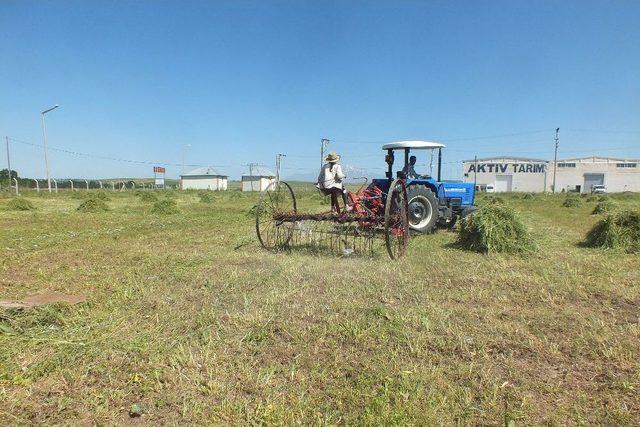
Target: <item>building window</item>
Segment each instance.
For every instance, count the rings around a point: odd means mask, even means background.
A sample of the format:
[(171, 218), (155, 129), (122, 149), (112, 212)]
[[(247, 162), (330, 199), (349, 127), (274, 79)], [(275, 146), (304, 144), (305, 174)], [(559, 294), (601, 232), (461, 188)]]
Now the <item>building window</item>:
[(562, 162), (564, 163), (559, 163), (556, 165), (560, 168), (574, 168), (576, 167), (576, 163), (568, 163)]
[(635, 168), (637, 167), (637, 163), (618, 163), (617, 162), (616, 167), (621, 168)]

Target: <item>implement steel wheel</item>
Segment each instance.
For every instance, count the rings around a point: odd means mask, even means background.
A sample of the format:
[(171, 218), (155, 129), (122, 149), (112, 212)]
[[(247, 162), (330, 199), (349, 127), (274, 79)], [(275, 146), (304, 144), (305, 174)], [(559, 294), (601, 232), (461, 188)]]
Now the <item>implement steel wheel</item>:
[(287, 246), (292, 237), (294, 224), (293, 222), (275, 221), (274, 216), (278, 215), (296, 213), (297, 211), (295, 194), (289, 184), (283, 181), (273, 181), (263, 193), (256, 208), (256, 230), (258, 238), (262, 246), (267, 249), (273, 250)]
[(408, 199), (406, 186), (404, 180), (400, 179), (396, 179), (391, 184), (388, 191), (385, 206), (385, 212), (384, 223), (386, 247), (389, 254), (392, 259), (399, 259), (405, 254), (408, 245), (409, 237)]

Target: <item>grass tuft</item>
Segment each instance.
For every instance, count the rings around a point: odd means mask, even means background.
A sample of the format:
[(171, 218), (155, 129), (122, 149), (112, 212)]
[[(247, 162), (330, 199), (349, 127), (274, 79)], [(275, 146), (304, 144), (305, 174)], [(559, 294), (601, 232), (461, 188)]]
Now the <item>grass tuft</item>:
[(36, 210), (35, 206), (28, 200), (20, 197), (16, 197), (9, 201), (7, 205), (7, 210), (18, 211), (27, 211)]
[(77, 211), (87, 213), (96, 213), (105, 212), (109, 210), (109, 209), (105, 201), (101, 199), (92, 197), (84, 201), (78, 206)]
[(501, 252), (512, 253), (522, 253), (532, 251), (535, 247), (532, 238), (516, 211), (507, 205), (489, 204), (483, 206), (471, 215), (461, 221), (460, 230), (456, 244), (462, 248), (483, 253)]
[(631, 209), (627, 209), (609, 214), (595, 225), (587, 234), (585, 242), (585, 246), (594, 247), (601, 247), (610, 249), (621, 250), (628, 253), (640, 253), (640, 211)]
[(154, 203), (153, 207), (151, 212), (157, 214), (167, 215), (179, 213), (176, 201), (171, 199), (163, 199), (165, 200), (160, 200)]

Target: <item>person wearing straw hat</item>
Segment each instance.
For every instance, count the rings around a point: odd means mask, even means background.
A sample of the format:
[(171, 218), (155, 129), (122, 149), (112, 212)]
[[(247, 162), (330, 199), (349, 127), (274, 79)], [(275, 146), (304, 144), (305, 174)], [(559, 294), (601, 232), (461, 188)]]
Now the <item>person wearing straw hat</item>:
[(338, 195), (341, 195), (346, 210), (349, 211), (350, 207), (348, 206), (346, 190), (342, 182), (346, 177), (342, 171), (341, 165), (339, 164), (340, 156), (334, 152), (330, 152), (325, 159), (326, 163), (322, 166), (317, 182), (317, 186), (323, 194), (331, 196), (331, 200), (332, 208), (335, 212), (340, 213), (340, 209), (338, 201)]

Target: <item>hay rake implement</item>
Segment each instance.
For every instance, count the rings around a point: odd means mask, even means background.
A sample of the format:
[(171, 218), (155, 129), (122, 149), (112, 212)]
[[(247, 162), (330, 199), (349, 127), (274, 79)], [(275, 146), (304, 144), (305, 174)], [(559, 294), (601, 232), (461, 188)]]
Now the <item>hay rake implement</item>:
[(264, 248), (275, 251), (294, 247), (314, 249), (324, 248), (346, 254), (355, 253), (373, 253), (375, 240), (383, 237), (389, 256), (393, 259), (398, 259), (406, 253), (409, 237), (408, 201), (406, 185), (404, 179), (395, 179), (385, 192), (374, 184), (355, 193), (349, 193), (351, 210), (341, 212), (303, 213), (298, 211), (295, 193), (289, 184), (283, 181), (274, 181), (263, 194), (256, 208), (256, 230), (259, 241)]

